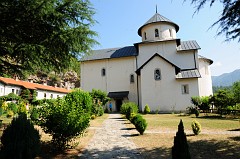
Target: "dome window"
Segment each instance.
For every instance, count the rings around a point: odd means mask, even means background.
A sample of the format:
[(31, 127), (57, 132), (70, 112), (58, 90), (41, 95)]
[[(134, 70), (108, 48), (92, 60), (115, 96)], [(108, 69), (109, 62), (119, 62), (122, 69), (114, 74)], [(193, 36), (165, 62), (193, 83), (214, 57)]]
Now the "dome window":
[(144, 39), (147, 40), (147, 35), (145, 31), (144, 34)]
[(155, 29), (155, 37), (159, 37), (159, 30), (157, 29)]

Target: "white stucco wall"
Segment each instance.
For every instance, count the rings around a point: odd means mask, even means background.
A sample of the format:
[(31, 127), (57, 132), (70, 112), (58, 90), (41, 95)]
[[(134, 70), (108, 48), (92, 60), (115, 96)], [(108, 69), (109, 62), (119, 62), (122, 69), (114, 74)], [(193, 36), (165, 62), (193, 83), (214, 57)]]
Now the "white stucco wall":
[[(35, 98), (40, 99), (45, 99), (44, 95), (46, 92), (46, 99), (53, 99), (51, 98), (56, 99), (57, 97), (61, 97), (60, 98), (66, 95), (65, 93), (56, 92), (44, 90), (36, 90), (37, 92), (37, 97)], [(51, 96), (52, 94), (52, 98)]]
[[(143, 27), (141, 31), (142, 35), (142, 41), (148, 41), (159, 40), (176, 39), (176, 31), (174, 26), (167, 23), (162, 22), (161, 24), (159, 23), (157, 23), (149, 24)], [(159, 37), (155, 37), (155, 29), (158, 29), (159, 33)], [(145, 32), (146, 34), (146, 39), (145, 36)]]
[[(192, 95), (193, 96), (197, 96), (198, 94), (198, 80), (196, 79), (184, 79), (176, 80), (175, 75), (175, 68), (170, 64), (161, 58), (157, 56), (149, 62), (141, 71), (141, 106), (143, 111), (145, 105), (147, 104), (150, 106), (151, 110), (170, 111), (174, 109), (174, 110), (178, 111), (180, 110), (184, 111), (191, 104), (190, 100)], [(161, 80), (157, 81), (154, 78), (154, 70), (158, 67), (161, 71)], [(189, 94), (182, 94), (182, 87), (183, 83), (184, 85), (188, 84), (189, 86)]]
[(17, 94), (18, 96), (21, 92), (21, 87), (13, 85), (5, 85), (2, 83), (0, 83), (0, 96), (4, 96), (10, 94), (8, 93), (12, 93), (13, 90), (13, 93)]
[(190, 69), (195, 68), (196, 64), (197, 66), (197, 61), (195, 65), (195, 60), (198, 56), (197, 53), (198, 52), (193, 50), (182, 52), (177, 52), (176, 45), (176, 41), (167, 41), (165, 42), (159, 42), (143, 44), (141, 44), (140, 43), (139, 48), (138, 65), (139, 67), (156, 53), (158, 53), (169, 61), (182, 69)]
[(202, 77), (198, 79), (199, 83), (199, 96), (208, 96), (213, 94), (212, 85), (211, 71), (209, 66), (209, 64), (210, 66), (209, 61), (205, 60), (201, 58), (199, 60), (199, 69), (201, 76)]
[[(135, 72), (136, 70), (136, 61), (135, 57), (124, 57), (122, 58), (116, 58), (99, 60), (93, 61), (89, 61), (81, 62), (81, 87), (83, 90), (90, 91), (93, 89), (99, 89), (108, 93), (111, 92), (125, 91), (129, 91), (128, 100), (132, 101), (137, 103), (137, 76)], [(102, 77), (101, 72), (102, 68), (106, 68), (106, 75)], [(133, 74), (134, 76), (134, 83), (130, 83), (130, 75)], [(116, 103), (112, 102), (113, 106), (113, 109), (115, 109), (115, 104)], [(128, 99), (124, 99), (125, 101)]]

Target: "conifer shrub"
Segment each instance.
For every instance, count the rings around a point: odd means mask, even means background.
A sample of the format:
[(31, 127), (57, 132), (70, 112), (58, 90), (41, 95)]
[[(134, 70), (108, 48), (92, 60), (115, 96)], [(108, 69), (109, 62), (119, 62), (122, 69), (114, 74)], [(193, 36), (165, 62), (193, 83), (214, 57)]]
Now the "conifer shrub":
[(180, 120), (180, 122), (178, 126), (178, 132), (177, 132), (175, 137), (174, 138), (174, 144), (172, 148), (172, 159), (191, 159), (191, 158), (188, 146), (186, 135), (184, 131), (184, 128), (182, 120)]
[(192, 125), (191, 123), (192, 129), (194, 134), (197, 135), (201, 132), (201, 126), (199, 122), (195, 120), (193, 120)]
[(147, 127), (147, 123), (145, 119), (143, 118), (142, 117), (141, 115), (137, 117), (133, 122), (137, 130), (140, 134), (140, 135), (144, 135), (143, 134)]
[(147, 103), (144, 108), (144, 112), (145, 114), (149, 114), (151, 110), (150, 109), (149, 105)]
[(33, 106), (30, 111), (30, 117), (32, 121), (37, 121), (39, 118), (39, 114), (37, 108), (34, 106)]
[(1, 153), (5, 159), (31, 159), (35, 157), (36, 157), (40, 150), (40, 137), (39, 133), (34, 127), (30, 120), (28, 120), (26, 114), (22, 114), (17, 117), (13, 119), (11, 123), (3, 132), (1, 139), (2, 146), (1, 151)]

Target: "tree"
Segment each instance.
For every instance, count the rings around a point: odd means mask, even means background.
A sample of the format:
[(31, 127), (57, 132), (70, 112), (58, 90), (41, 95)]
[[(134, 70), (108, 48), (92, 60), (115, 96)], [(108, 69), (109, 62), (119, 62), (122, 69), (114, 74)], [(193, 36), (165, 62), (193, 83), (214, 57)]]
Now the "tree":
[(236, 82), (234, 82), (232, 89), (236, 103), (240, 103), (240, 81)]
[(226, 90), (219, 90), (211, 97), (210, 101), (214, 103), (214, 107), (215, 106), (219, 109), (223, 109), (228, 107), (226, 106), (231, 106), (235, 105), (234, 98), (232, 93)]
[[(221, 29), (220, 30), (218, 33), (218, 35), (223, 34), (225, 34), (226, 38), (226, 41), (237, 39), (239, 43), (240, 41), (240, 6), (240, 1), (238, 0), (219, 0), (223, 5), (223, 9), (220, 17), (212, 26), (219, 24)], [(214, 3), (218, 1), (216, 0), (191, 0), (191, 3), (196, 5), (197, 9), (195, 12), (197, 12), (204, 7), (204, 5), (208, 2), (210, 2), (210, 7), (213, 6)], [(187, 0), (183, 0), (185, 1)]]
[(56, 70), (62, 70), (66, 68), (71, 64), (71, 60), (80, 56), (84, 53), (90, 50), (91, 46), (97, 43), (93, 38), (97, 34), (89, 28), (96, 22), (92, 18), (94, 11), (89, 0), (40, 0), (36, 1), (28, 0), (1, 0), (0, 5), (0, 53), (0, 75), (7, 74), (18, 74), (22, 75), (24, 71), (34, 72), (36, 70), (47, 70), (51, 69)]
[(180, 120), (180, 122), (178, 126), (178, 132), (177, 132), (175, 137), (174, 138), (174, 144), (172, 148), (172, 159), (189, 159), (191, 158), (190, 153), (188, 147), (188, 145), (186, 135), (184, 131), (184, 128), (182, 120)]

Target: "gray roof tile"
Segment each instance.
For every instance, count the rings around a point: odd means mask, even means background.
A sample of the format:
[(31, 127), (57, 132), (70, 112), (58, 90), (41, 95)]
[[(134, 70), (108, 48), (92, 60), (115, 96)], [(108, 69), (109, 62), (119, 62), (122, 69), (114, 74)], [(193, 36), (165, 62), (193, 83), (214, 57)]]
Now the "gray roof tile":
[(177, 51), (194, 50), (196, 50), (200, 49), (200, 47), (196, 41), (194, 40), (190, 40), (192, 41), (181, 41), (180, 45), (177, 47)]
[(141, 37), (141, 29), (145, 26), (152, 23), (164, 22), (169, 23), (173, 25), (174, 25), (174, 26), (176, 30), (177, 33), (179, 29), (179, 26), (167, 18), (163, 16), (158, 13), (155, 14), (142, 26), (138, 29), (138, 33)]
[(98, 60), (103, 59), (116, 58), (132, 56), (137, 56), (137, 51), (135, 47), (133, 46), (125, 46), (127, 47), (118, 48), (114, 48), (98, 50), (94, 50), (89, 54), (91, 55), (88, 55), (84, 57), (83, 57), (81, 61), (83, 61)]
[(176, 76), (177, 79), (181, 79), (192, 78), (200, 78), (201, 76), (198, 69), (193, 69), (191, 70), (181, 70)]

